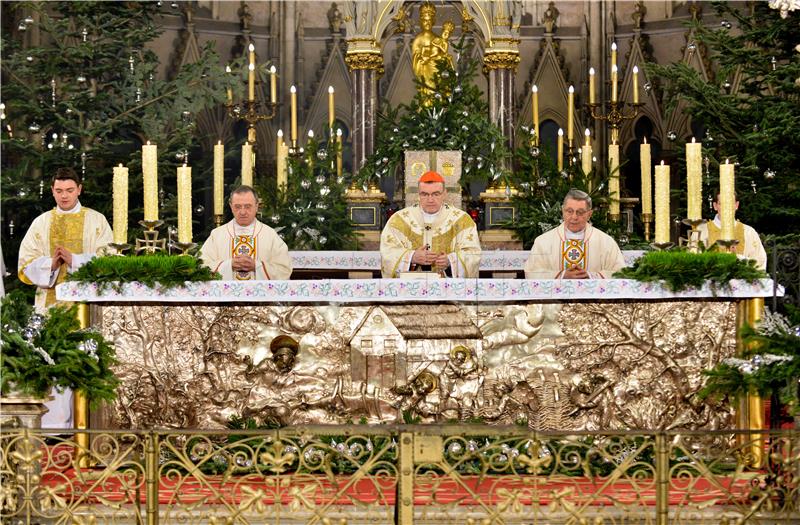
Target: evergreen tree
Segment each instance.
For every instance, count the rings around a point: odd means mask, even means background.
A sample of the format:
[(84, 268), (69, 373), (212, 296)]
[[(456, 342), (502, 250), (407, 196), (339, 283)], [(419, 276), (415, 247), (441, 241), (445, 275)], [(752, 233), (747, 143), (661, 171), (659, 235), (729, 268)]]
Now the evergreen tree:
[[(11, 271), (16, 265), (18, 245), (32, 219), (53, 206), (49, 188), (53, 168), (66, 165), (75, 167), (84, 177), (83, 203), (111, 217), (111, 168), (121, 162), (130, 168), (130, 194), (131, 239), (142, 213), (141, 145), (146, 139), (159, 146), (160, 187), (164, 193), (162, 217), (174, 222), (175, 168), (184, 161), (183, 152), (190, 151), (194, 132), (193, 119), (198, 112), (223, 100), (227, 81), (212, 45), (206, 45), (198, 62), (184, 66), (172, 79), (157, 79), (158, 58), (146, 46), (158, 36), (159, 3), (151, 2), (77, 2), (3, 3), (4, 20), (14, 22), (19, 31), (38, 29), (41, 45), (27, 45), (4, 24), (2, 39), (2, 92), (5, 116), (2, 132), (2, 152), (3, 254)], [(13, 237), (8, 234), (11, 222), (15, 227)]]
[(357, 184), (364, 185), (375, 179), (396, 175), (403, 167), (405, 150), (462, 150), (462, 165), (461, 184), (469, 194), (468, 183), (474, 181), (493, 181), (507, 178), (508, 174), (504, 169), (510, 159), (510, 154), (505, 146), (505, 139), (498, 127), (489, 121), (488, 106), (481, 91), (474, 81), (480, 63), (473, 56), (473, 42), (463, 38), (452, 46), (458, 58), (454, 69), (446, 58), (437, 63), (439, 72), (434, 79), (435, 95), (429, 99), (418, 90), (410, 104), (400, 104), (397, 108), (387, 107), (379, 116), (377, 142), (374, 154), (369, 157), (357, 175)]
[(353, 224), (349, 218), (345, 196), (346, 187), (345, 176), (336, 176), (336, 158), (339, 146), (333, 139), (323, 144), (311, 138), (298, 155), (289, 157), (287, 165), (287, 188), (278, 190), (273, 186), (260, 187), (262, 194), (267, 195), (264, 212), (265, 222), (274, 228), (291, 249), (300, 250), (354, 250), (358, 246)]
[[(608, 221), (608, 198), (606, 184), (594, 170), (586, 175), (579, 164), (565, 165), (563, 170), (559, 171), (554, 161), (555, 153), (537, 146), (530, 140), (517, 149), (514, 156), (515, 162), (515, 170), (511, 179), (512, 185), (518, 192), (512, 194), (512, 201), (517, 210), (516, 220), (507, 225), (522, 242), (525, 249), (529, 249), (537, 236), (557, 226), (562, 221), (562, 212), (561, 208), (564, 197), (570, 189), (575, 188), (587, 192), (592, 198), (593, 211), (591, 223), (595, 226), (615, 237), (623, 244), (627, 244), (626, 239), (620, 239), (620, 223)], [(522, 126), (522, 131), (533, 137), (532, 130)]]
[(713, 195), (718, 190), (718, 171), (714, 167), (727, 158), (736, 163), (736, 183), (741, 205), (738, 215), (762, 233), (783, 233), (800, 229), (800, 186), (797, 182), (797, 175), (800, 170), (800, 154), (795, 146), (800, 135), (800, 66), (800, 25), (797, 14), (791, 13), (785, 19), (765, 2), (749, 2), (743, 11), (737, 3), (716, 2), (712, 5), (722, 21), (719, 27), (707, 27), (695, 21), (697, 45), (705, 47), (718, 67), (712, 80), (707, 81), (696, 71), (683, 64), (650, 65), (652, 72), (662, 78), (670, 108), (674, 109), (679, 101), (685, 101), (694, 123), (704, 126), (708, 132), (703, 143), (710, 156), (711, 165), (704, 189), (705, 195)]

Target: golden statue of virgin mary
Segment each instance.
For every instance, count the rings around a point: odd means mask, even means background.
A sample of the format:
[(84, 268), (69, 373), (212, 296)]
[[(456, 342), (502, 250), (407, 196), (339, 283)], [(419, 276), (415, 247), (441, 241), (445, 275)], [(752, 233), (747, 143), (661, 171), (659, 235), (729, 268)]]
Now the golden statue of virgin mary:
[(420, 21), (421, 31), (415, 38), (412, 44), (412, 68), (415, 76), (420, 82), (419, 88), (427, 102), (425, 105), (430, 105), (430, 99), (436, 91), (434, 79), (435, 75), (438, 71), (438, 62), (445, 57), (453, 68), (453, 60), (448, 51), (449, 45), (448, 39), (455, 27), (454, 22), (448, 21), (443, 24), (442, 34), (438, 35), (432, 31), (436, 18), (436, 8), (431, 4), (427, 2), (420, 7)]

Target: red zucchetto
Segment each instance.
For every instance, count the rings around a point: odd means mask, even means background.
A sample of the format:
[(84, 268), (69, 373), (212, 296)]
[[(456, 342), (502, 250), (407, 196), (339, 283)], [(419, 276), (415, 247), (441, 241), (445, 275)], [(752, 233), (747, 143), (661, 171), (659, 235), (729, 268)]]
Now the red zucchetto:
[(418, 182), (421, 183), (440, 183), (444, 184), (445, 182), (444, 178), (437, 172), (433, 171), (426, 171), (420, 178)]

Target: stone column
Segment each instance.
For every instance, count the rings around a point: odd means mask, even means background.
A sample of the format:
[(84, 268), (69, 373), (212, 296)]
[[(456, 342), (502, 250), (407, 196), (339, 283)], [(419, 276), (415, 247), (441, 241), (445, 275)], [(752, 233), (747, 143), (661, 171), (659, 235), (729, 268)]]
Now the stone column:
[(488, 88), (489, 114), (490, 120), (498, 126), (506, 139), (506, 146), (513, 151), (514, 147), (515, 109), (514, 84), (516, 69), (520, 59), (518, 49), (518, 40), (510, 39), (506, 41), (496, 41), (494, 46), (486, 50), (484, 57), (484, 71), (488, 77)]
[(347, 54), (345, 60), (350, 71), (353, 92), (352, 97), (353, 127), (352, 131), (353, 169), (355, 174), (362, 167), (367, 157), (374, 153), (378, 104), (377, 99), (378, 79), (383, 73), (383, 57), (375, 42), (349, 41)]

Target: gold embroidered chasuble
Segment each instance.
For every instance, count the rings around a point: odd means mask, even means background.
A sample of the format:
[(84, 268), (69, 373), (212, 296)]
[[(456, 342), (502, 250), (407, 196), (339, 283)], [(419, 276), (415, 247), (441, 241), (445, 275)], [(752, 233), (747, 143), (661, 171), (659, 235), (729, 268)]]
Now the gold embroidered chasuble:
[(67, 213), (59, 212), (55, 209), (46, 212), (35, 219), (26, 233), (20, 246), (18, 276), (22, 282), (37, 286), (36, 299), (36, 309), (43, 309), (56, 303), (55, 285), (63, 282), (69, 271), (66, 264), (62, 264), (57, 270), (55, 281), (51, 287), (47, 281), (51, 278), (51, 263), (52, 255), (59, 246), (66, 248), (73, 254), (73, 270), (95, 255), (113, 239), (111, 228), (103, 215), (89, 208), (82, 207), (75, 213)]
[(424, 214), (419, 205), (411, 206), (397, 212), (391, 217), (382, 231), (380, 247), (382, 272), (382, 277), (397, 277), (399, 272), (408, 270), (413, 252), (418, 248), (427, 245), (432, 252), (448, 254), (453, 277), (478, 277), (481, 249), (476, 225), (469, 215), (462, 211), (445, 204), (431, 223), (426, 223)]
[[(252, 234), (245, 234), (237, 230), (234, 219), (228, 223), (214, 229), (211, 233), (201, 249), (201, 257), (205, 265), (221, 274), (223, 279), (230, 280), (284, 280), (290, 278), (292, 271), (292, 264), (287, 245), (272, 228), (258, 221), (255, 222)], [(232, 269), (232, 257), (242, 255), (253, 257), (256, 263), (254, 272), (240, 272)]]
[[(759, 269), (766, 270), (767, 258), (763, 245), (759, 236), (755, 229), (737, 220), (734, 227), (734, 239), (738, 241), (734, 248), (735, 253), (741, 257), (756, 260), (756, 265)], [(700, 239), (704, 244), (708, 248), (721, 238), (721, 228), (713, 221), (708, 221), (699, 226)]]

